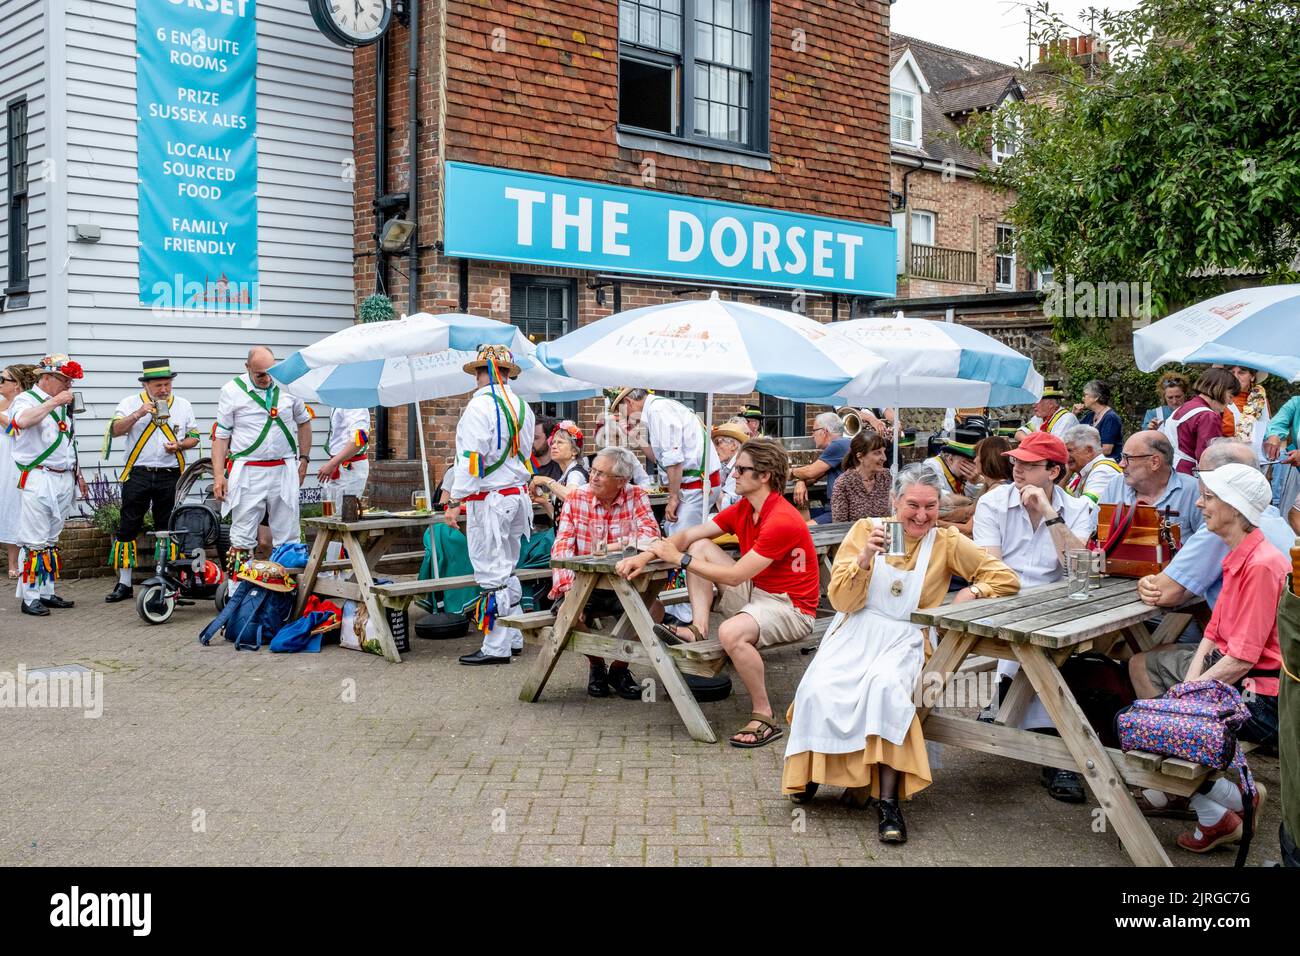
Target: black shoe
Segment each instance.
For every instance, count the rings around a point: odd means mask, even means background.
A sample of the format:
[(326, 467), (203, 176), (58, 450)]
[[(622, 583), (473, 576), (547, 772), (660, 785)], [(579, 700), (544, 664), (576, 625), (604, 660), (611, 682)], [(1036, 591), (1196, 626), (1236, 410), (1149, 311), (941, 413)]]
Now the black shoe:
[(133, 587), (129, 585), (125, 585), (118, 582), (113, 589), (105, 598), (105, 603), (116, 603), (125, 600), (130, 600), (133, 596)]
[(907, 841), (906, 827), (897, 800), (882, 800), (878, 800), (879, 826), (879, 838), (881, 842), (887, 843), (901, 844)]
[(47, 608), (64, 609), (72, 608), (76, 605), (74, 601), (67, 601), (56, 595), (47, 598), (45, 597), (40, 598), (41, 603)]
[(500, 657), (485, 655), (481, 649), (472, 654), (461, 656), (459, 659), (460, 664), (469, 665), (510, 664), (511, 656)]
[(513, 648), (512, 646), (511, 652), (512, 656), (518, 656), (522, 653), (523, 647), (517, 648)]
[(1044, 767), (1043, 772), (1043, 783), (1048, 789), (1049, 795), (1056, 800), (1069, 803), (1083, 803), (1087, 799), (1081, 777), (1078, 773), (1062, 769)]
[(43, 604), (37, 601), (27, 602), (22, 603), (21, 608), (21, 613), (35, 616), (47, 616), (51, 613)]
[(610, 687), (617, 695), (626, 700), (640, 700), (642, 696), (642, 688), (640, 684), (631, 674), (628, 667), (610, 669), (608, 681)]
[(589, 682), (587, 686), (587, 692), (590, 697), (603, 698), (609, 696), (609, 686), (607, 682), (607, 673), (604, 661), (598, 660), (590, 664), (589, 677)]
[(815, 782), (810, 782), (805, 785), (805, 789), (802, 792), (789, 794), (791, 801), (797, 804), (807, 804), (811, 802), (815, 796), (819, 788), (819, 783)]

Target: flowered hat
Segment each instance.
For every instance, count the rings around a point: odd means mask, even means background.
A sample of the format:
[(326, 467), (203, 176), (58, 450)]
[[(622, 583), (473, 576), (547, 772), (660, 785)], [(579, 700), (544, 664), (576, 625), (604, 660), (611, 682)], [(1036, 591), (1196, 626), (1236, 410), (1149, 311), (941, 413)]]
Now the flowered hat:
[(290, 577), (283, 566), (275, 562), (264, 560), (255, 560), (245, 564), (236, 577), (241, 580), (273, 591), (284, 592), (292, 591), (297, 587), (294, 579)]
[(519, 375), (520, 367), (514, 362), (512, 353), (509, 348), (503, 345), (484, 345), (479, 347), (476, 357), (463, 366), (464, 371), (472, 375), (476, 374), (478, 370), (494, 366), (502, 373), (513, 379)]
[(583, 445), (584, 435), (575, 422), (567, 419), (557, 423), (551, 432), (549, 437), (553, 438), (556, 434), (562, 432), (570, 438), (576, 449), (581, 450)]
[(36, 375), (51, 374), (57, 374), (69, 380), (75, 380), (83, 378), (84, 374), (82, 367), (65, 354), (46, 355), (37, 366)]

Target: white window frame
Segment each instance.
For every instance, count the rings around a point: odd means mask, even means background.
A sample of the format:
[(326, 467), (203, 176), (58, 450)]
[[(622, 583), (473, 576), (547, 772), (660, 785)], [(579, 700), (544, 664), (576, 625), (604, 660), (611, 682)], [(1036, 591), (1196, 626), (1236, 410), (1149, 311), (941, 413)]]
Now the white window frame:
[(1035, 271), (1035, 280), (1039, 291), (1043, 290), (1048, 283), (1054, 282), (1054, 267), (1047, 267)]
[[(891, 90), (891, 110), (890, 119), (891, 141), (916, 146), (920, 145), (919, 95), (905, 90)], [(904, 115), (895, 108), (897, 103), (908, 102), (912, 110), (910, 116)], [(903, 131), (902, 124), (910, 124), (911, 137), (901, 135)], [(898, 135), (894, 134), (896, 123), (899, 128)]]
[[(999, 146), (998, 127), (1005, 124), (1016, 132), (1017, 137), (1024, 126), (1018, 116), (1012, 118), (1004, 114), (996, 119), (993, 130), (991, 155), (992, 161), (995, 165), (1000, 165), (1007, 159), (1017, 154), (1019, 150), (1018, 142), (1012, 141), (1009, 149), (1005, 150)], [(1002, 112), (1000, 107), (997, 112)]]
[[(912, 243), (930, 246), (937, 245), (935, 239), (936, 235), (937, 217), (934, 212), (922, 210), (912, 210), (911, 235)], [(918, 225), (921, 221), (928, 224), (929, 242), (919, 242), (917, 238), (918, 232)]]
[[(891, 71), (890, 84), (890, 128), (891, 142), (920, 148), (922, 141), (922, 96), (931, 92), (927, 81), (910, 49), (906, 49)], [(911, 139), (903, 139), (894, 135), (895, 118), (905, 122), (911, 122)], [(904, 117), (895, 112), (895, 97), (907, 97), (911, 103), (911, 117)]]
[[(995, 227), (995, 288), (999, 291), (1016, 291), (1016, 283), (1017, 265), (1015, 248), (1014, 244), (1015, 230), (1011, 224), (999, 223)], [(1010, 283), (999, 282), (998, 277), (1001, 271), (1000, 267), (1002, 260), (1009, 260), (1009, 267)], [(1009, 251), (1005, 253), (1001, 251), (1003, 246), (998, 237), (998, 233), (1003, 230), (1009, 231), (1010, 241), (1006, 247)]]

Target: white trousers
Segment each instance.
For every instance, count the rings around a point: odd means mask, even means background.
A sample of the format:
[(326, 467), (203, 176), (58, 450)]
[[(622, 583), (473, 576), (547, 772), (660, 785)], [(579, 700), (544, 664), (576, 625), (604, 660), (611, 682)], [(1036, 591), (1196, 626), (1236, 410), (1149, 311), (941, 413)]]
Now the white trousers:
[(298, 542), (300, 533), (297, 489), (298, 485), (297, 472), (287, 461), (285, 465), (269, 467), (244, 467), (239, 475), (234, 475), (228, 492), (227, 511), (231, 516), (230, 542), (232, 547), (251, 550), (256, 547), (258, 527), (267, 511), (274, 545)]
[[(20, 515), (18, 525), (18, 543), (20, 547), (20, 567), (24, 565), (30, 552), (56, 547), (62, 531), (66, 516), (72, 508), (75, 497), (76, 485), (73, 472), (55, 473), (39, 468), (29, 473), (25, 488), (19, 491)], [(16, 596), (26, 602), (36, 601), (41, 597), (52, 597), (56, 591), (53, 579), (38, 584), (25, 584), (20, 580), (16, 589)]]
[[(531, 531), (532, 505), (526, 494), (507, 496), (493, 493), (481, 501), (466, 502), (466, 524), (467, 545), (476, 583), (485, 592), (496, 591), (496, 612), (499, 617), (507, 616), (518, 608), (522, 593), (521, 583), (515, 573), (523, 538)], [(517, 629), (503, 626), (498, 623), (484, 637), (481, 650), (485, 656), (510, 657), (512, 650), (523, 647), (522, 633)]]
[[(351, 495), (360, 496), (364, 495), (369, 473), (369, 460), (353, 464), (350, 468), (340, 468), (340, 477), (324, 487), (325, 492), (333, 496), (336, 503), (336, 514), (341, 513), (341, 501), (343, 495)], [(333, 540), (327, 548), (326, 560), (333, 561), (339, 559), (342, 553), (342, 543)]]
[[(676, 522), (669, 522), (665, 520), (663, 526), (667, 536), (675, 533), (704, 523), (704, 512), (705, 498), (702, 489), (681, 490)], [(693, 615), (689, 602), (665, 607), (665, 614), (685, 623), (692, 623)]]

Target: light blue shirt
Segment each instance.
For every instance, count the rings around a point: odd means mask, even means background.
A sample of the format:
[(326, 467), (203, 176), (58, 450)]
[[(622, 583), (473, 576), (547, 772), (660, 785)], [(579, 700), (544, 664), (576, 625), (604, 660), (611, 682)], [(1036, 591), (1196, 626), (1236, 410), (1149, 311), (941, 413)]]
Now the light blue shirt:
[[(1154, 506), (1158, 510), (1169, 508), (1177, 512), (1176, 524), (1180, 527), (1180, 540), (1186, 543), (1202, 525), (1202, 513), (1195, 503), (1199, 498), (1199, 482), (1189, 475), (1173, 472), (1169, 482)], [(1137, 495), (1125, 482), (1124, 474), (1113, 478), (1099, 499), (1100, 504), (1135, 504)]]
[[(1166, 574), (1189, 592), (1203, 596), (1213, 609), (1222, 586), (1222, 563), (1229, 553), (1227, 544), (1205, 526), (1184, 541), (1180, 549), (1165, 570)], [(1284, 554), (1288, 554), (1295, 541), (1295, 534), (1276, 508), (1270, 505), (1263, 514), (1259, 526), (1268, 541)]]

